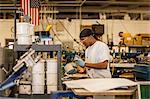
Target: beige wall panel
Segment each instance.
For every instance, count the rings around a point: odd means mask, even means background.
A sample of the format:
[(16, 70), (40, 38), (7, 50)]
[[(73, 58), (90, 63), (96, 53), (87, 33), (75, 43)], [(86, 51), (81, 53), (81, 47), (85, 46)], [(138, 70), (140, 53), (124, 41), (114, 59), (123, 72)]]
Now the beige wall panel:
[[(118, 43), (120, 39), (118, 35), (118, 34), (120, 31), (124, 32), (128, 32), (132, 34), (132, 36), (139, 33), (150, 33), (150, 21), (145, 21), (125, 20), (98, 20), (100, 19), (94, 20), (95, 19), (89, 20), (84, 20), (72, 19), (72, 20), (70, 23), (69, 21), (65, 19), (66, 20), (61, 20), (62, 24), (63, 22), (63, 26), (61, 26), (61, 25), (58, 20), (55, 20), (53, 27), (54, 32), (58, 34), (58, 37), (62, 40), (60, 41), (69, 42), (67, 41), (73, 42), (73, 38), (77, 39), (79, 41), (80, 26), (83, 25), (88, 25), (97, 24), (97, 22), (98, 22), (105, 25), (105, 34), (103, 36), (103, 41), (106, 42), (107, 42), (107, 36), (108, 34), (110, 40), (113, 36), (113, 40), (115, 44), (119, 44)], [(12, 19), (10, 20), (0, 20), (0, 40), (1, 46), (4, 46), (5, 44), (5, 39), (8, 38), (13, 38), (13, 34), (11, 30), (11, 29), (14, 25), (14, 20)], [(74, 42), (73, 45), (76, 49), (81, 49), (83, 48)], [(39, 26), (37, 30), (42, 30), (41, 27), (43, 26)], [(60, 28), (60, 26), (62, 31), (57, 31), (58, 28)], [(55, 41), (59, 41), (58, 40), (55, 36), (54, 39)], [(71, 38), (69, 34), (68, 35), (68, 31), (72, 36)], [(51, 30), (51, 34), (53, 35), (53, 33)], [(65, 27), (64, 29), (61, 27)], [(59, 27), (58, 25), (59, 23)]]
[(15, 38), (13, 36), (13, 32), (11, 31), (14, 31), (14, 27), (13, 29), (14, 25), (14, 20), (13, 19), (9, 19), (5, 20), (7, 19), (4, 19), (0, 20), (0, 42), (2, 47), (5, 46), (5, 39), (10, 39)]

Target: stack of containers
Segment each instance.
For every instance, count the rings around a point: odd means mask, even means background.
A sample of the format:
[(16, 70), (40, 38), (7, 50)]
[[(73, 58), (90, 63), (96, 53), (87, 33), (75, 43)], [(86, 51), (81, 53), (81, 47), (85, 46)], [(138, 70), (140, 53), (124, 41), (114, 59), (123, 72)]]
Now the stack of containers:
[(45, 61), (42, 59), (34, 65), (32, 69), (32, 94), (44, 94), (44, 91), (45, 87), (44, 89), (45, 83)]
[(17, 43), (21, 45), (28, 45), (32, 44), (32, 36), (34, 33), (34, 26), (32, 24), (24, 22), (20, 22), (22, 23), (17, 23), (17, 36), (16, 34), (17, 39)]
[(46, 65), (47, 69), (46, 74), (46, 82), (47, 90), (47, 94), (50, 94), (52, 90), (53, 91), (57, 91), (57, 60), (52, 58), (53, 59), (50, 59), (46, 60)]

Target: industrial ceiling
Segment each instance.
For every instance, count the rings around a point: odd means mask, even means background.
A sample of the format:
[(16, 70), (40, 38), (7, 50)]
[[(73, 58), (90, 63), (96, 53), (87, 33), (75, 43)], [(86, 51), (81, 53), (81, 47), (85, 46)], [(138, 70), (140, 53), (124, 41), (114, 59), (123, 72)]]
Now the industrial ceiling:
[[(54, 18), (65, 19), (63, 18), (80, 19), (78, 18), (85, 19), (97, 19), (101, 17), (101, 15), (105, 15), (106, 17), (106, 19), (123, 19), (125, 15), (129, 15), (132, 20), (150, 20), (150, 0), (40, 0), (41, 7), (39, 8), (43, 9), (41, 8), (45, 9), (40, 11), (40, 13), (41, 13), (52, 16)], [(16, 7), (19, 8), (20, 6), (20, 0), (0, 0), (0, 13), (1, 17), (0, 18), (7, 18), (7, 14), (8, 15), (11, 13), (13, 13), (13, 10), (4, 9), (4, 7), (13, 8), (16, 1)]]

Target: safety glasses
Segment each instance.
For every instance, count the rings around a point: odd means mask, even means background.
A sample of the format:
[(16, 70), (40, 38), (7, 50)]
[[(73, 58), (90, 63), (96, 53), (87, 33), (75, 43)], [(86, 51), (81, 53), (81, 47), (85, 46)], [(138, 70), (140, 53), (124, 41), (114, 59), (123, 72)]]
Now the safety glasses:
[(80, 41), (82, 42), (86, 41), (89, 37), (84, 37), (80, 38)]

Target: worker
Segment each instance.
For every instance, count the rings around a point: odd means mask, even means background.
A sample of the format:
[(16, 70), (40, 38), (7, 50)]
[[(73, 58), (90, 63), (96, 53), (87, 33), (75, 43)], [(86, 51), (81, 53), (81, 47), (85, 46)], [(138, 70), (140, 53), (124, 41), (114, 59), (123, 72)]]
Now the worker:
[[(110, 52), (108, 47), (105, 43), (100, 41), (100, 40), (97, 39), (97, 37), (91, 29), (85, 29), (81, 31), (80, 36), (80, 40), (82, 44), (83, 42), (83, 46), (84, 44), (86, 48), (85, 53), (85, 61), (83, 61), (80, 57), (76, 56), (75, 60), (76, 64), (82, 66), (82, 67), (86, 67), (86, 71), (90, 78), (111, 78), (111, 73), (109, 67), (110, 56)], [(114, 96), (93, 96), (93, 99), (114, 99)], [(98, 87), (100, 87), (99, 85)]]
[(87, 49), (85, 51), (85, 61), (84, 61), (79, 57), (75, 60), (76, 64), (81, 66), (86, 67), (86, 71), (87, 73), (90, 77), (91, 78), (111, 78), (111, 75), (109, 67), (110, 56), (110, 52), (108, 46), (104, 43), (96, 39), (94, 33), (91, 29), (85, 29), (81, 31), (80, 35), (80, 39), (81, 43), (83, 43)]

